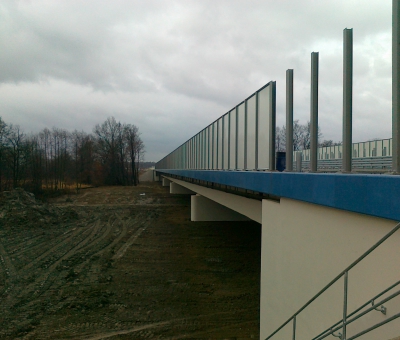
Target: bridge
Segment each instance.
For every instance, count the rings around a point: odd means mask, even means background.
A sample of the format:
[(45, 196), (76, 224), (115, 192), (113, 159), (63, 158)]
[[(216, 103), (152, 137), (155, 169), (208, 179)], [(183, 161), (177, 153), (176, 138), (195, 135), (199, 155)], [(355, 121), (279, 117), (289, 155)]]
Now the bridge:
[[(357, 339), (391, 339), (400, 335), (400, 275), (400, 231), (400, 176), (400, 25), (400, 0), (393, 0), (393, 134), (391, 139), (362, 143), (352, 143), (352, 85), (353, 39), (351, 28), (343, 31), (343, 145), (318, 149), (318, 52), (311, 53), (311, 103), (310, 107), (311, 149), (293, 153), (293, 70), (286, 70), (286, 147), (285, 171), (277, 171), (277, 162), (282, 161), (275, 152), (276, 85), (274, 81), (269, 82), (155, 164), (154, 178), (170, 188), (170, 193), (191, 195), (191, 221), (238, 221), (250, 219), (262, 224), (262, 242), (260, 309), (260, 334), (262, 339)], [(364, 172), (373, 172), (377, 167), (380, 174)]]

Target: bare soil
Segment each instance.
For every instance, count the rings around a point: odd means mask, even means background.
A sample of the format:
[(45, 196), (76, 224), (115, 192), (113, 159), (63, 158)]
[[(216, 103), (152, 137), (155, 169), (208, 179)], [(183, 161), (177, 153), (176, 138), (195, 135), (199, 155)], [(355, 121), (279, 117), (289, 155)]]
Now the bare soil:
[(41, 204), (31, 195), (21, 190), (3, 194), (0, 198), (0, 339), (247, 339), (259, 338), (260, 225), (252, 222), (190, 222), (190, 196), (169, 195), (168, 190), (157, 183), (144, 183), (137, 187), (105, 187), (82, 190), (79, 194), (57, 198), (48, 205)]

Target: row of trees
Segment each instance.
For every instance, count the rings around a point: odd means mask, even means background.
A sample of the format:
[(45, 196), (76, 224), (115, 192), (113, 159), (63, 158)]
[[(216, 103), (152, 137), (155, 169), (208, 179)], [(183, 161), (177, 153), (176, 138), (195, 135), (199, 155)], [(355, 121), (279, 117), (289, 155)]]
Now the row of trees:
[[(298, 120), (293, 122), (293, 151), (298, 151), (303, 150), (310, 149), (310, 122), (307, 122), (307, 124), (301, 125)], [(276, 151), (286, 151), (286, 127), (285, 125), (281, 127), (277, 127), (276, 132)], [(319, 146), (322, 147), (338, 145), (343, 144), (340, 142), (335, 142), (332, 140), (322, 140), (323, 136), (318, 126), (318, 134)]]
[(101, 124), (96, 125), (91, 134), (81, 131), (68, 132), (67, 130), (55, 128), (51, 130), (46, 128), (39, 133), (26, 135), (18, 125), (7, 124), (0, 118), (0, 191), (7, 190), (17, 187), (23, 187), (35, 193), (40, 193), (44, 190), (56, 191), (62, 189), (74, 187), (78, 188), (84, 185), (138, 185), (139, 164), (144, 154), (144, 146), (138, 129), (135, 125), (118, 123), (113, 116), (109, 118)]

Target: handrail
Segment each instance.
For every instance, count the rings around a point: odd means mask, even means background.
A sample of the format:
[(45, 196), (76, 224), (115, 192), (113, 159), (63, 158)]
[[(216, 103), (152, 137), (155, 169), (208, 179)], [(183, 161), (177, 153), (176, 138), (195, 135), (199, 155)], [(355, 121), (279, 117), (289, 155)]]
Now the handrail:
[[(295, 322), (297, 316), (306, 308), (320, 296), (343, 276), (345, 275), (347, 278), (347, 273), (355, 266), (371, 253), (384, 242), (400, 229), (400, 222), (395, 227), (378, 241), (345, 269), (331, 281), (323, 288), (294, 314), (290, 318), (271, 334), (264, 340), (270, 339), (288, 324), (292, 321)], [(347, 282), (345, 282), (345, 303), (347, 306)], [(343, 322), (343, 328), (345, 329), (347, 323), (345, 319), (346, 315), (344, 315)], [(293, 327), (294, 331), (295, 333), (295, 327)]]
[[(395, 297), (400, 295), (400, 290), (398, 290), (398, 291), (392, 294), (383, 300), (378, 303), (373, 305), (358, 315), (346, 321), (345, 324), (346, 326), (357, 320), (361, 317), (374, 310), (378, 307), (389, 301)], [(344, 325), (338, 326), (338, 325), (344, 321), (341, 320), (329, 329), (325, 331), (318, 336), (312, 339), (315, 340), (321, 340), (332, 334), (336, 331), (340, 330), (343, 326)], [(371, 330), (376, 328), (371, 327)], [(351, 314), (354, 315), (354, 313)], [(389, 319), (385, 320), (386, 321)]]
[[(373, 304), (374, 307), (375, 308), (370, 308), (358, 315), (354, 318), (347, 322), (350, 323), (355, 320), (369, 312), (379, 306), (393, 298), (398, 295), (400, 295), (400, 290), (378, 303), (374, 303), (376, 300), (400, 284), (400, 280), (396, 282), (383, 291), (381, 292), (348, 315), (346, 316), (349, 318), (356, 314), (368, 305)], [(330, 331), (335, 331), (341, 328), (341, 326), (337, 327), (339, 328), (334, 328), (336, 327), (343, 321), (341, 320), (337, 322), (332, 326), (326, 330), (322, 332), (312, 339), (313, 340), (320, 340), (329, 335), (331, 333), (326, 333)]]

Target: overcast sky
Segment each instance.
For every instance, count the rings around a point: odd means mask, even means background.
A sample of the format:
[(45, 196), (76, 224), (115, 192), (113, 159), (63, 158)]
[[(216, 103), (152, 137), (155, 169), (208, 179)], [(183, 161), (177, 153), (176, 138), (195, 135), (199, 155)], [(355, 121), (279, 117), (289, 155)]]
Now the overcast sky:
[(353, 28), (354, 52), (353, 141), (391, 137), (391, 0), (385, 0), (241, 0), (158, 0), (95, 0), (24, 0), (18, 1), (0, 0), (0, 115), (6, 123), (19, 124), (25, 132), (38, 132), (47, 126), (91, 132), (94, 126), (112, 115), (121, 122), (138, 125), (146, 150), (146, 161), (157, 161), (272, 79), (277, 82), (277, 125), (285, 124), (285, 71), (294, 68), (294, 118), (304, 124), (309, 120), (311, 51), (319, 52), (319, 123), (324, 139), (342, 140), (342, 40), (344, 28)]

